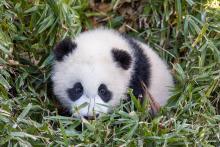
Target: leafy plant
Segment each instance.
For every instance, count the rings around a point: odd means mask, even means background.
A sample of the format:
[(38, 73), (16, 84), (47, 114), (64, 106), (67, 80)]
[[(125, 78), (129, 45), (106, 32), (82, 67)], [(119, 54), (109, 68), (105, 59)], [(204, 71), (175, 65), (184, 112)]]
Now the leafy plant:
[[(198, 1), (188, 0), (184, 1), (178, 0), (161, 0), (147, 1), (141, 0), (101, 2), (94, 1), (95, 5), (85, 0), (29, 0), (25, 1), (7, 0), (0, 0), (0, 7), (0, 131), (0, 146), (67, 146), (71, 145), (84, 146), (180, 146), (220, 146), (220, 140), (220, 105), (220, 41), (220, 3), (216, 0)], [(51, 51), (57, 41), (67, 36), (73, 37), (82, 31), (103, 24), (107, 26), (127, 33), (146, 42), (155, 49), (164, 60), (169, 63), (176, 81), (176, 85), (173, 89), (173, 94), (167, 105), (161, 109), (155, 118), (151, 118), (150, 114), (133, 98), (131, 103), (123, 103), (111, 113), (104, 116), (97, 120), (91, 121), (58, 115), (58, 106), (51, 92), (50, 78), (53, 61), (53, 55)]]

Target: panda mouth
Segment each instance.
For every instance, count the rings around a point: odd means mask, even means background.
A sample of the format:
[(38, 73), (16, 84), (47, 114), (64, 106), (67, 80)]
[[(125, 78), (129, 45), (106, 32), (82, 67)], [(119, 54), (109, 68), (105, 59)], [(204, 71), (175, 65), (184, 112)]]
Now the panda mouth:
[(99, 117), (99, 114), (94, 115), (96, 116), (92, 116), (86, 115), (88, 116), (84, 116), (82, 117), (88, 120), (94, 120)]

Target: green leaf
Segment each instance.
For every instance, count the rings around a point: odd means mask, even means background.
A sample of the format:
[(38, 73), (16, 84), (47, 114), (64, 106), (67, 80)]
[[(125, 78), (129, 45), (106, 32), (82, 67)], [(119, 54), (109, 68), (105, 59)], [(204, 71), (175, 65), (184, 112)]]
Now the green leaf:
[(30, 102), (24, 109), (21, 114), (17, 117), (17, 122), (19, 122), (23, 119), (24, 119), (31, 109), (32, 108), (32, 104)]
[(8, 91), (11, 87), (7, 80), (1, 75), (0, 76), (0, 84), (4, 86)]
[(18, 137), (25, 138), (29, 138), (35, 140), (39, 139), (38, 138), (38, 137), (24, 132), (11, 132), (10, 135), (14, 138)]

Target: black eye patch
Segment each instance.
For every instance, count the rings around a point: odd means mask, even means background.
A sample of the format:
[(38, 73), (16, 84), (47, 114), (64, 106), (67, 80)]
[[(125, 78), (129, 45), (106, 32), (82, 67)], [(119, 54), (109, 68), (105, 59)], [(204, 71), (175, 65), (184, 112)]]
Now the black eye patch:
[(67, 90), (67, 91), (69, 98), (73, 101), (75, 101), (79, 99), (83, 94), (83, 87), (81, 83), (79, 82), (77, 83), (74, 84), (76, 85), (72, 86), (74, 87)]
[(110, 101), (112, 97), (112, 93), (110, 92), (105, 84), (101, 84), (98, 89), (98, 94), (104, 102), (106, 102)]

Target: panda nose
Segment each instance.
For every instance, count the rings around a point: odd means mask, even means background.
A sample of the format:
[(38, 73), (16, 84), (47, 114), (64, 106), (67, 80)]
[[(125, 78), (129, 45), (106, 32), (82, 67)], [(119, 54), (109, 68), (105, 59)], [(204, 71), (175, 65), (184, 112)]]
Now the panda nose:
[(89, 116), (84, 116), (85, 119), (90, 120), (94, 120), (94, 119), (99, 117), (99, 114), (94, 115), (96, 116), (91, 116), (87, 115)]

